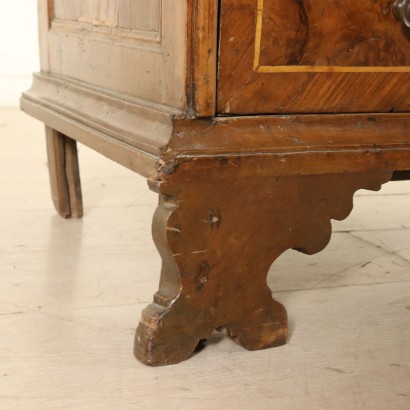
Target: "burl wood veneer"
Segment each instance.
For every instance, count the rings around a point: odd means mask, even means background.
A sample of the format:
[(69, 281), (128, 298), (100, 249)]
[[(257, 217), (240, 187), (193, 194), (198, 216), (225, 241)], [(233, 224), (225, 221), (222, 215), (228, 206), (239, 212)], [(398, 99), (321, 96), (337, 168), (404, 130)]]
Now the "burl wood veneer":
[(406, 178), (410, 169), (410, 37), (409, 0), (319, 0), (220, 0), (88, 0), (39, 0), (42, 73), (35, 74), (32, 88), (22, 95), (21, 108), (45, 123), (52, 194), (57, 211), (65, 218), (83, 216), (76, 141), (86, 144), (107, 157), (148, 178), (150, 188), (159, 194), (159, 205), (153, 220), (153, 237), (163, 262), (159, 287), (152, 304), (144, 310), (135, 336), (135, 356), (148, 365), (174, 364), (187, 359), (214, 330), (225, 329), (232, 339), (250, 351), (285, 344), (288, 334), (286, 307), (274, 299), (265, 279), (270, 266), (285, 250), (292, 249), (311, 254), (321, 251), (331, 238), (331, 219), (346, 219), (352, 208), (354, 193), (359, 189), (377, 190), (392, 178)]

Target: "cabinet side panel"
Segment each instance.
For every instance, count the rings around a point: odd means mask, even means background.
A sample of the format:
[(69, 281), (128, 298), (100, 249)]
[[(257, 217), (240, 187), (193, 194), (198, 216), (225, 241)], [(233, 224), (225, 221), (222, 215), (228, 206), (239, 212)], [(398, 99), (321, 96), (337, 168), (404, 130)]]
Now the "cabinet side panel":
[(167, 105), (179, 109), (185, 108), (186, 38), (186, 27), (187, 21), (186, 0), (165, 1), (161, 0), (91, 0), (86, 2), (77, 0), (50, 0), (54, 10), (53, 17), (47, 36), (49, 47), (49, 65), (43, 63), (42, 70), (81, 81), (90, 85), (150, 102)]
[(75, 21), (79, 21), (81, 14), (81, 0), (72, 0), (68, 2), (64, 0), (54, 0), (54, 17), (60, 20)]
[(125, 28), (134, 30), (159, 31), (160, 27), (161, 11), (161, 1), (143, 0), (118, 0), (118, 12), (119, 26)]
[(162, 95), (163, 104), (180, 107), (186, 107), (186, 85), (187, 55), (188, 51), (187, 40), (188, 13), (187, 8), (187, 0), (162, 0), (162, 50), (163, 56), (161, 69), (163, 82)]
[(39, 41), (40, 45), (39, 49), (40, 53), (40, 63), (42, 71), (49, 71), (49, 40), (48, 35), (50, 23), (52, 16), (53, 12), (52, 7), (52, 2), (49, 0), (38, 0), (37, 3), (38, 11), (39, 33)]
[(107, 42), (102, 38), (91, 35), (84, 36), (73, 33), (65, 33), (55, 28), (50, 31), (50, 72), (76, 79), (95, 86), (119, 93), (141, 98), (145, 100), (161, 103), (161, 75), (162, 55), (159, 49), (153, 47), (145, 48), (133, 47), (133, 44)]
[(95, 24), (105, 24), (111, 26), (115, 25), (119, 27), (134, 30), (159, 31), (161, 14), (161, 0), (154, 0), (90, 0), (85, 1), (75, 0), (54, 0), (54, 14), (55, 18), (60, 20), (78, 22), (78, 21), (87, 22)]

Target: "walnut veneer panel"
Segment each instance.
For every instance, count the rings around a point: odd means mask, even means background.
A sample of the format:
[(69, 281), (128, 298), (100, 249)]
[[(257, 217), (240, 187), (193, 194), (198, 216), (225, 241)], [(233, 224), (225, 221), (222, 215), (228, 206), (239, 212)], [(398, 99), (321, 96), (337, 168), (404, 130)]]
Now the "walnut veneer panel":
[(408, 92), (410, 85), (410, 35), (394, 17), (389, 2), (385, 0), (342, 0), (338, 1), (328, 0), (317, 1), (311, 0), (290, 1), (284, 0), (223, 0), (221, 9), (220, 60), (218, 98), (218, 112), (234, 114), (324, 112), (375, 112), (408, 111), (410, 107)]
[[(315, 0), (295, 1), (279, 1), (265, 0), (259, 4), (264, 5), (260, 13), (257, 30), (261, 30), (261, 41), (258, 47), (258, 66), (269, 68), (273, 71), (279, 66), (316, 66), (324, 69), (334, 67), (368, 67), (372, 68), (377, 67), (401, 67), (410, 65), (409, 41), (401, 25), (391, 16), (389, 7), (385, 0), (349, 1), (319, 1)], [(291, 73), (294, 67), (289, 67)]]

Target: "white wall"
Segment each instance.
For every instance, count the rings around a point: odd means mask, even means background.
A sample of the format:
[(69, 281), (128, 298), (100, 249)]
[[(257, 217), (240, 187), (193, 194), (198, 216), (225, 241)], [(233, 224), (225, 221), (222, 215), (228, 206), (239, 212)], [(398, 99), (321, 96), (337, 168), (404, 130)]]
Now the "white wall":
[(20, 94), (24, 90), (29, 88), (31, 83), (31, 73), (39, 70), (37, 19), (37, 0), (0, 0), (0, 106), (5, 107), (13, 107), (18, 106)]

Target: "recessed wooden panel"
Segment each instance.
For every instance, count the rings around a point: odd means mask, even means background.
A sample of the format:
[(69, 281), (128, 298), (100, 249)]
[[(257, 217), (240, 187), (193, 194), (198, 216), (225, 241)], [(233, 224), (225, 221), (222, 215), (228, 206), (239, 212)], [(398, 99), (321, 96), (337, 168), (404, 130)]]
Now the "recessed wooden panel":
[(370, 1), (338, 1), (322, 0), (286, 1), (258, 0), (260, 5), (256, 30), (256, 35), (260, 34), (260, 43), (256, 49), (257, 65), (263, 67), (290, 66), (289, 71), (295, 66), (316, 66), (325, 69), (349, 67), (353, 70), (360, 67), (366, 67), (374, 71), (379, 67), (388, 70), (410, 65), (409, 41), (401, 25), (391, 15), (386, 0)]
[(80, 22), (84, 22), (96, 25), (101, 25), (119, 27), (132, 30), (155, 31), (159, 31), (160, 27), (160, 18), (161, 0), (68, 0), (54, 0), (54, 16), (57, 20)]
[(40, 0), (40, 10), (44, 15), (48, 9), (50, 24), (41, 26), (43, 56), (42, 61), (42, 70), (57, 75), (74, 79), (102, 90), (124, 94), (131, 98), (136, 97), (149, 103), (155, 103), (179, 109), (186, 104), (186, 78), (187, 14), (186, 0), (174, 0), (170, 1), (150, 0)]
[(119, 21), (119, 26), (125, 28), (152, 31), (159, 31), (160, 25), (160, 12), (161, 0), (118, 0), (119, 5), (118, 9), (119, 13), (118, 17)]
[(82, 14), (81, 7), (82, 0), (72, 0), (68, 1), (62, 0), (53, 0), (53, 6), (54, 18), (65, 21), (79, 21)]
[(406, 111), (410, 110), (410, 100), (408, 90), (410, 86), (410, 35), (392, 15), (390, 0), (320, 0), (222, 0), (221, 16), (219, 80), (218, 87), (218, 112), (226, 114), (329, 112), (373, 112)]

